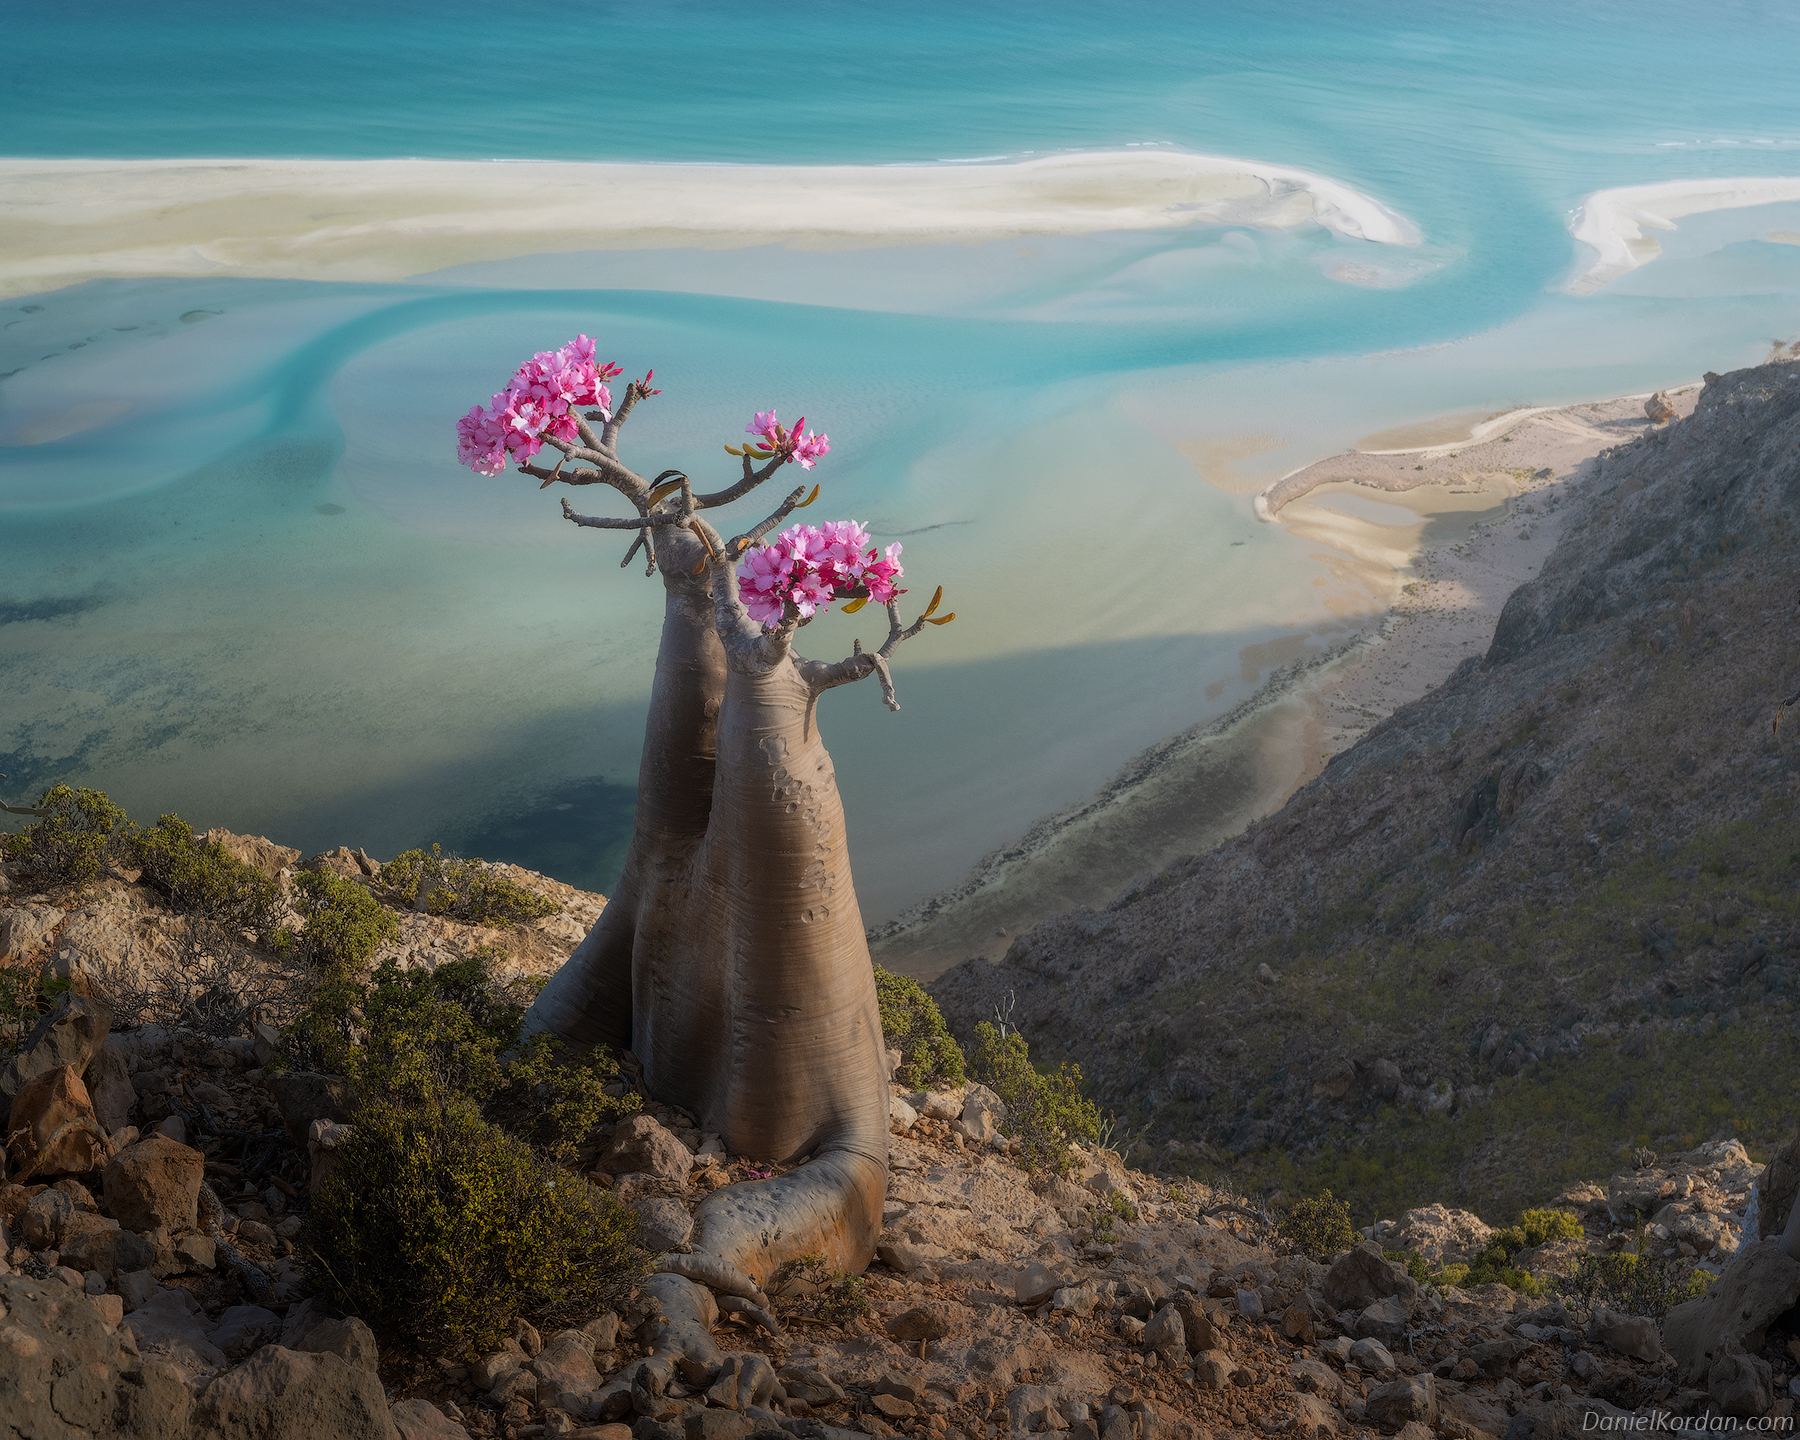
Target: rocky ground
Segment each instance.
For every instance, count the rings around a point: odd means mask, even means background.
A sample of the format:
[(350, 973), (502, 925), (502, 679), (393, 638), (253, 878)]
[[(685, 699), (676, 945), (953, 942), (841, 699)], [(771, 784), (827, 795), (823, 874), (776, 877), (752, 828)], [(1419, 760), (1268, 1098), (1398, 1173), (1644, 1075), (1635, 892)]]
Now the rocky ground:
[[(1362, 1244), (1320, 1264), (1287, 1250), (1258, 1206), (1201, 1185), (1127, 1169), (1113, 1151), (1080, 1151), (1070, 1179), (1034, 1179), (1019, 1168), (999, 1100), (980, 1086), (944, 1093), (893, 1091), (890, 1187), (878, 1260), (860, 1284), (814, 1271), (771, 1281), (770, 1313), (716, 1317), (723, 1365), (659, 1371), (646, 1360), (658, 1322), (653, 1290), (579, 1328), (544, 1337), (520, 1321), (503, 1349), (464, 1365), (381, 1346), (359, 1319), (331, 1316), (305, 1290), (295, 1261), (310, 1189), (347, 1133), (343, 1082), (266, 1068), (267, 1034), (203, 1043), (155, 1025), (113, 1034), (99, 988), (79, 981), (23, 1043), (0, 1083), (11, 1094), (9, 1180), (0, 1186), (0, 1418), (20, 1437), (126, 1436), (587, 1437), (602, 1440), (738, 1440), (755, 1433), (814, 1440), (844, 1436), (963, 1440), (1059, 1430), (1091, 1440), (1243, 1434), (1517, 1440), (1581, 1427), (1584, 1415), (1665, 1415), (1668, 1428), (1703, 1428), (1707, 1414), (1788, 1414), (1800, 1269), (1770, 1245), (1741, 1245), (1746, 1231), (1784, 1215), (1800, 1172), (1800, 1146), (1765, 1176), (1734, 1142), (1711, 1147), (1558, 1197), (1586, 1218), (1584, 1234), (1519, 1259), (1545, 1275), (1632, 1242), (1640, 1218), (1655, 1249), (1709, 1256), (1725, 1287), (1755, 1259), (1754, 1327), (1734, 1333), (1749, 1358), (1717, 1380), (1646, 1319), (1576, 1311), (1496, 1286), (1425, 1291), (1382, 1251), (1415, 1250), (1433, 1266), (1472, 1259), (1492, 1234), (1477, 1216), (1433, 1206), (1375, 1226)], [(591, 1140), (589, 1178), (638, 1210), (644, 1241), (678, 1268), (695, 1203), (716, 1187), (768, 1171), (646, 1096), (644, 1110)], [(53, 932), (27, 962), (53, 963), (67, 948)]]
[(1779, 363), (1708, 379), (1691, 413), (1602, 454), (1566, 492), (1564, 535), (1538, 577), (1512, 593), (1485, 652), (1342, 752), (1280, 811), (1216, 848), (1144, 879), (1106, 906), (1062, 915), (1013, 940), (999, 962), (968, 961), (929, 986), (960, 1036), (1003, 1011), (1043, 1057), (1077, 1059), (1107, 1107), (1165, 1163), (1209, 1175), (1229, 1160), (1240, 1184), (1345, 1193), (1365, 1217), (1435, 1198), (1507, 1214), (1579, 1176), (1608, 1172), (1634, 1146), (1680, 1150), (1724, 1134), (1766, 1152), (1792, 1132), (1791, 1056), (1800, 960), (1800, 771), (1793, 725), (1772, 726), (1795, 683), (1793, 574), (1800, 561), (1800, 365)]

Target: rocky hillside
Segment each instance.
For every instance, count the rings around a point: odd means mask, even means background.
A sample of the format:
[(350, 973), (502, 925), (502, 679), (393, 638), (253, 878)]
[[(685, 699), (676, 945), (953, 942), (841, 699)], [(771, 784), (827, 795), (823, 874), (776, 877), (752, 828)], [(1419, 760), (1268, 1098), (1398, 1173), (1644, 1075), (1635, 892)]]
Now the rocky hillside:
[(1100, 910), (1067, 913), (1019, 937), (999, 962), (968, 961), (930, 986), (960, 1035), (1000, 1012), (1027, 1035), (1035, 1056), (1076, 1059), (1126, 1133), (1173, 1171), (1232, 1174), (1247, 1187), (1350, 1195), (1366, 1219), (1441, 1198), (1501, 1219), (1579, 1176), (1610, 1173), (1635, 1146), (1667, 1151), (1734, 1135), (1759, 1152), (1792, 1129), (1800, 913), (1800, 775), (1791, 728), (1772, 729), (1781, 700), (1800, 683), (1795, 584), (1800, 550), (1800, 365), (1775, 364), (1708, 379), (1693, 415), (1604, 453), (1567, 487), (1575, 515), (1540, 577), (1512, 595), (1487, 651), (1341, 754), (1282, 810), (1211, 852), (1180, 863)]

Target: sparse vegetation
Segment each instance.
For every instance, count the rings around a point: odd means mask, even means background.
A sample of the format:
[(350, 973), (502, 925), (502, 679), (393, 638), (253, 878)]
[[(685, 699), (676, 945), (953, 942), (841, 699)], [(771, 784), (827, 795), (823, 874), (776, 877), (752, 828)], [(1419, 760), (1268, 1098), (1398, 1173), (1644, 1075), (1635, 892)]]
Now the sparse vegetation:
[(860, 1275), (836, 1269), (822, 1254), (808, 1254), (795, 1264), (794, 1272), (803, 1283), (799, 1288), (802, 1294), (792, 1308), (821, 1323), (846, 1326), (866, 1316), (870, 1308), (865, 1279)]
[(532, 987), (502, 982), (485, 955), (424, 972), (384, 965), (365, 981), (341, 974), (329, 979), (283, 1040), (286, 1059), (351, 1077), (358, 1091), (355, 1138), (313, 1206), (307, 1239), (319, 1278), (340, 1300), (429, 1348), (456, 1355), (493, 1347), (513, 1314), (544, 1324), (592, 1314), (619, 1298), (644, 1264), (631, 1240), (636, 1220), (607, 1195), (564, 1168), (597, 1123), (635, 1109), (636, 1098), (604, 1093), (617, 1072), (603, 1049), (579, 1061), (565, 1061), (547, 1036), (522, 1041), (519, 1031)]
[(127, 814), (102, 791), (63, 785), (44, 791), (33, 808), (49, 812), (22, 831), (6, 836), (0, 858), (21, 864), (26, 875), (35, 883), (50, 888), (80, 889), (98, 879), (113, 852), (117, 840), (129, 825)]
[(1604, 1308), (1628, 1314), (1646, 1315), (1660, 1322), (1672, 1307), (1705, 1293), (1707, 1282), (1706, 1273), (1675, 1257), (1653, 1258), (1640, 1250), (1636, 1252), (1580, 1256), (1572, 1275), (1553, 1282), (1560, 1294), (1586, 1311)]
[(298, 942), (300, 955), (323, 977), (352, 976), (365, 969), (377, 949), (397, 932), (398, 920), (361, 885), (329, 871), (305, 871), (294, 877), (294, 897), (305, 923)]
[(965, 1081), (965, 1058), (950, 1032), (937, 1005), (915, 980), (889, 972), (876, 964), (874, 971), (884, 1037), (888, 1046), (902, 1054), (901, 1064), (895, 1073), (895, 1079), (913, 1090), (959, 1086)]
[(992, 1089), (1008, 1110), (1003, 1132), (1021, 1140), (1021, 1159), (1028, 1171), (1066, 1176), (1075, 1170), (1074, 1142), (1094, 1142), (1098, 1137), (1101, 1117), (1097, 1107), (1082, 1094), (1081, 1067), (1064, 1061), (1055, 1071), (1041, 1072), (1032, 1065), (1026, 1039), (1015, 1030), (1006, 1034), (984, 1021), (976, 1026), (976, 1051), (972, 1067), (977, 1077)]
[(445, 856), (436, 842), (426, 851), (418, 849), (404, 852), (382, 867), (376, 885), (385, 900), (404, 909), (418, 909), (422, 898), (425, 912), (465, 923), (505, 929), (517, 923), (561, 912), (561, 905), (491, 870), (480, 860)]
[(141, 880), (159, 891), (172, 910), (215, 924), (228, 931), (253, 933), (273, 950), (285, 950), (292, 938), (275, 924), (280, 902), (280, 887), (274, 879), (234, 858), (219, 842), (205, 842), (177, 815), (165, 814), (154, 827), (130, 832), (122, 842), (126, 853), (141, 873)]
[(1337, 1254), (1356, 1245), (1357, 1233), (1352, 1224), (1348, 1205), (1325, 1189), (1316, 1199), (1301, 1199), (1290, 1206), (1275, 1230), (1277, 1239), (1293, 1250), (1317, 1262), (1328, 1262)]

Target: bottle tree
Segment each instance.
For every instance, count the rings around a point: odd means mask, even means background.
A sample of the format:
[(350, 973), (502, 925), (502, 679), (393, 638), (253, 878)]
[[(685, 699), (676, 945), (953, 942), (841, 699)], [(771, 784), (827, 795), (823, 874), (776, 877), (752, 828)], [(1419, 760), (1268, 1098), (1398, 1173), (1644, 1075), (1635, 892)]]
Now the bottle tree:
[[(871, 964), (852, 878), (841, 802), (815, 713), (822, 693), (875, 675), (890, 709), (899, 709), (888, 664), (897, 648), (938, 617), (941, 589), (910, 625), (899, 616), (900, 545), (878, 550), (854, 520), (779, 528), (820, 493), (802, 483), (768, 516), (727, 540), (709, 518), (794, 464), (809, 472), (830, 449), (827, 437), (757, 412), (741, 446), (727, 445), (742, 471), (723, 489), (698, 494), (687, 475), (670, 469), (647, 479), (619, 458), (619, 437), (635, 407), (653, 395), (652, 375), (627, 383), (616, 407), (608, 384), (623, 372), (596, 359), (587, 336), (525, 362), (505, 390), (458, 422), (461, 460), (484, 476), (516, 468), (549, 484), (611, 486), (629, 514), (585, 516), (563, 500), (564, 519), (584, 528), (636, 532), (621, 566), (640, 551), (665, 588), (665, 614), (643, 747), (632, 845), (616, 890), (597, 923), (532, 1004), (526, 1024), (580, 1050), (602, 1044), (635, 1053), (651, 1093), (692, 1112), (734, 1152), (796, 1167), (779, 1177), (722, 1187), (699, 1205), (691, 1255), (664, 1264), (745, 1294), (787, 1260), (818, 1252), (843, 1269), (862, 1270), (873, 1256), (886, 1190), (888, 1136), (884, 1046)], [(808, 659), (795, 649), (799, 630), (838, 602), (851, 613), (872, 601), (886, 609), (888, 632), (878, 648), (831, 661)]]

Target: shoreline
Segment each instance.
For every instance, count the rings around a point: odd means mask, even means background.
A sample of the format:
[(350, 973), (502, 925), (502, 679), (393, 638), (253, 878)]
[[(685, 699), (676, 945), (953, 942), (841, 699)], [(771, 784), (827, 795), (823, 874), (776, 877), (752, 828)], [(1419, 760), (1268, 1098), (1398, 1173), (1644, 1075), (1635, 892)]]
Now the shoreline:
[(94, 279), (235, 275), (252, 278), (392, 282), (468, 263), (567, 252), (675, 247), (727, 249), (773, 244), (818, 251), (1231, 225), (1284, 229), (1316, 223), (1342, 238), (1409, 247), (1420, 243), (1416, 225), (1375, 198), (1332, 178), (1284, 165), (1155, 147), (1054, 153), (994, 162), (943, 162), (884, 166), (539, 161), (187, 159), (118, 161), (0, 158), (0, 207), (11, 219), (0, 241), (0, 299)]
[[(1393, 598), (1376, 625), (1282, 669), (1230, 713), (1173, 735), (1141, 753), (1094, 795), (1038, 821), (1020, 839), (985, 856), (958, 885), (928, 897), (869, 933), (874, 959), (893, 971), (927, 981), (970, 956), (998, 959), (1016, 935), (1052, 915), (1076, 908), (1100, 909), (1184, 856), (1211, 848), (1279, 807), (1370, 729), (1441, 682), (1465, 659), (1485, 652), (1506, 597), (1537, 572), (1561, 535), (1568, 492), (1595, 472), (1594, 455), (1649, 428), (1640, 395), (1595, 402), (1510, 410), (1472, 425), (1487, 438), (1385, 453), (1352, 452), (1315, 461), (1267, 489), (1305, 478), (1269, 521), (1331, 548), (1371, 577), (1385, 570)], [(1680, 417), (1692, 411), (1698, 384), (1669, 392)]]

